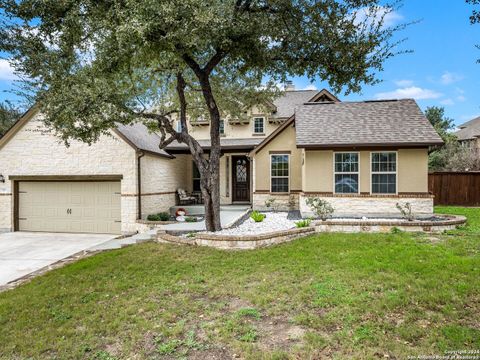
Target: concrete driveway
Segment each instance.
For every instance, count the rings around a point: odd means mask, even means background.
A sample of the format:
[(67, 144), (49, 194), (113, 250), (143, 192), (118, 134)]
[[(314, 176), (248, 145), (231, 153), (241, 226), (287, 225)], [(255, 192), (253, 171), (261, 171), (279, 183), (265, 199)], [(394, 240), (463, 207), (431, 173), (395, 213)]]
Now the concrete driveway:
[(65, 258), (113, 239), (119, 235), (99, 234), (80, 234), (46, 233), (14, 232), (10, 233), (0, 233), (0, 286), (4, 285)]

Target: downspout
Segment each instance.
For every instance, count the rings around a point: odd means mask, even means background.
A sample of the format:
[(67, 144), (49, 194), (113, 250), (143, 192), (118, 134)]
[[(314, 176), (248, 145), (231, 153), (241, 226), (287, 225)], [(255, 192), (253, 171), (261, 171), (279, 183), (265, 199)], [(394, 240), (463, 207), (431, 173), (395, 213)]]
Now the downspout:
[(137, 151), (137, 205), (138, 207), (137, 220), (141, 220), (142, 218), (142, 202), (141, 198), (142, 194), (142, 189), (141, 162), (141, 158), (145, 156), (144, 152), (139, 151), (138, 153)]

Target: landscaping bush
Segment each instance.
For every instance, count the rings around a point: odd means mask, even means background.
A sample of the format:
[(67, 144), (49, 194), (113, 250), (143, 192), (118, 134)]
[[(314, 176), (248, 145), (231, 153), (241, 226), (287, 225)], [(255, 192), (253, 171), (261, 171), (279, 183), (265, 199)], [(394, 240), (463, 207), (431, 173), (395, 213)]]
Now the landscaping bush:
[(415, 217), (412, 211), (412, 207), (410, 203), (408, 202), (407, 202), (404, 204), (396, 203), (396, 207), (400, 212), (403, 218), (404, 218), (409, 221), (413, 221)]
[(189, 223), (193, 222), (197, 222), (197, 218), (195, 217), (186, 217), (185, 220), (185, 222), (189, 222)]
[(303, 219), (299, 221), (295, 222), (296, 227), (298, 228), (302, 228), (310, 226), (311, 220), (310, 218), (306, 219)]
[(257, 211), (253, 211), (250, 216), (255, 222), (261, 222), (265, 219), (266, 215), (261, 213)]
[(160, 212), (162, 213), (148, 215), (147, 220), (150, 221), (169, 221), (170, 219), (170, 217), (169, 213), (165, 212)]
[(317, 197), (310, 197), (306, 199), (306, 203), (312, 210), (312, 211), (324, 221), (334, 212), (334, 209), (330, 203)]

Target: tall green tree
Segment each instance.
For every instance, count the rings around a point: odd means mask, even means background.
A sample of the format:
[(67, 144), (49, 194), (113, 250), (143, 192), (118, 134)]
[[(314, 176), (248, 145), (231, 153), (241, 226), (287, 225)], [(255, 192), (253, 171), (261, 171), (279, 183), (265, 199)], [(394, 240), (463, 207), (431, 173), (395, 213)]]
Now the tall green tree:
[[(205, 204), (207, 230), (220, 230), (220, 204), (219, 163), (221, 154), (219, 128), (221, 116), (241, 116), (251, 103), (264, 104), (276, 94), (274, 83), (284, 81), (290, 76), (303, 76), (328, 82), (335, 91), (359, 91), (363, 84), (375, 84), (384, 62), (396, 53), (392, 34), (401, 27), (386, 27), (384, 20), (393, 9), (390, 5), (380, 6), (377, 0), (63, 0), (0, 0), (0, 12), (3, 16), (0, 33), (0, 51), (9, 52), (14, 69), (29, 78), (25, 84), (45, 115), (47, 122), (65, 142), (76, 139), (91, 143), (119, 123), (128, 124), (141, 121), (161, 134), (161, 148), (175, 141), (187, 144), (201, 175), (201, 188)], [(187, 122), (199, 118), (209, 119), (211, 148), (208, 155), (188, 132)], [(171, 124), (174, 117), (181, 121), (182, 131), (177, 133)]]
[(21, 112), (15, 107), (11, 104), (7, 102), (0, 102), (0, 137), (2, 137), (5, 133), (14, 123), (21, 116)]
[(454, 120), (445, 116), (445, 111), (444, 107), (433, 106), (431, 107), (427, 107), (425, 111), (425, 115), (440, 136), (445, 143), (456, 140), (456, 136), (452, 132), (455, 126), (454, 124)]

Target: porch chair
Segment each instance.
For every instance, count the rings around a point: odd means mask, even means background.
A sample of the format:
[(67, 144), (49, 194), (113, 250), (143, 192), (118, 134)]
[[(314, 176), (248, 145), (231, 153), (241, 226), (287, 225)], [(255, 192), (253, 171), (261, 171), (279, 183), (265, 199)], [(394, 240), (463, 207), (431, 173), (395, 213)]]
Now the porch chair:
[(194, 204), (196, 203), (197, 199), (196, 197), (189, 194), (183, 189), (179, 188), (177, 191), (179, 199), (179, 205), (183, 205)]

